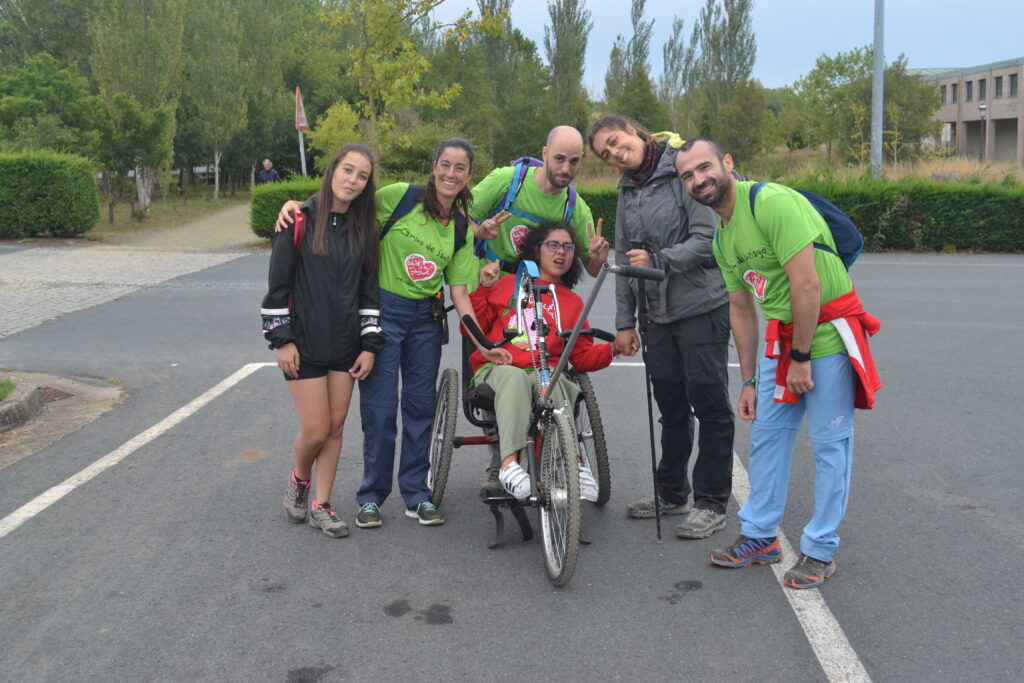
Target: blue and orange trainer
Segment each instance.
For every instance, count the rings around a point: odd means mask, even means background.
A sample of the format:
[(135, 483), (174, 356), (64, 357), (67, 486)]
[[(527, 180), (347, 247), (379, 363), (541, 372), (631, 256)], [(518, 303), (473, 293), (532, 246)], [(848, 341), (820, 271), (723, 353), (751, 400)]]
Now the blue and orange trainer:
[(777, 537), (765, 538), (749, 538), (741, 535), (729, 546), (712, 551), (709, 558), (712, 563), (718, 566), (733, 568), (745, 567), (754, 564), (765, 564), (776, 563), (783, 559), (783, 554)]

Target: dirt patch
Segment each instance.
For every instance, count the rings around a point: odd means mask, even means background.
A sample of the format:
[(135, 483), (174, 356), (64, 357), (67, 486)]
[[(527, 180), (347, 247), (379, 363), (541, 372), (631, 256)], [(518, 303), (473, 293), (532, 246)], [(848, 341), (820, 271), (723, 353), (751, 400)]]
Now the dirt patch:
[(0, 372), (0, 378), (8, 378), (16, 383), (20, 389), (38, 389), (37, 394), (43, 398), (37, 412), (23, 424), (0, 432), (0, 470), (28, 456), (38, 452), (96, 419), (114, 407), (121, 404), (127, 396), (127, 392), (121, 387), (100, 379), (77, 377), (63, 377), (42, 373), (12, 372)]

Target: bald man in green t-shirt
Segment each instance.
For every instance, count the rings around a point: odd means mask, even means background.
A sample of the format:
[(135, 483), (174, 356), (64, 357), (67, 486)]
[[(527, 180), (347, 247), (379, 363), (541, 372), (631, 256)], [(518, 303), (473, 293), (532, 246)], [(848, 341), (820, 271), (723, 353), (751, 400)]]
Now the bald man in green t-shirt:
[[(514, 262), (518, 254), (518, 248), (527, 233), (544, 221), (563, 221), (569, 199), (568, 188), (578, 172), (584, 153), (583, 136), (574, 127), (562, 125), (552, 129), (540, 154), (544, 166), (528, 168), (512, 207), (525, 216), (506, 211), (496, 212), (514, 180), (515, 166), (508, 166), (496, 168), (474, 187), (470, 215), (474, 223), (474, 236), (487, 241), (490, 251), (507, 264)], [(573, 227), (576, 241), (585, 252), (580, 255), (588, 272), (594, 277), (607, 260), (609, 245), (601, 233), (603, 222), (599, 219), (595, 230), (591, 210), (581, 196), (577, 196), (572, 216), (567, 222)]]

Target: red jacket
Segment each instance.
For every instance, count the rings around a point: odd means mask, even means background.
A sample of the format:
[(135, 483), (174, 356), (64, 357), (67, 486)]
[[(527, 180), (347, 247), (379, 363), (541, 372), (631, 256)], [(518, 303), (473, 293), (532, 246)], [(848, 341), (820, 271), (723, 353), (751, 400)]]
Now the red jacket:
[[(474, 311), (481, 328), (488, 339), (495, 340), (501, 339), (505, 328), (517, 328), (515, 301), (515, 275), (505, 275), (490, 288), (478, 287), (471, 295)], [(613, 348), (611, 344), (595, 344), (591, 336), (579, 336), (570, 356), (571, 365), (580, 372), (589, 372), (605, 368), (612, 362)], [(561, 329), (570, 331), (580, 316), (584, 306), (583, 300), (569, 289), (560, 285), (554, 285), (560, 315)], [(551, 294), (543, 294), (541, 300), (545, 319), (549, 325), (547, 343), (549, 362), (552, 367), (558, 362), (567, 340), (557, 335)], [(512, 354), (512, 364), (521, 368), (532, 368), (529, 341), (525, 333), (502, 346)], [(487, 363), (480, 351), (476, 349), (469, 358), (474, 374)], [(528, 327), (532, 321), (533, 310), (532, 306), (526, 311)], [(538, 279), (538, 284), (549, 284)]]
[[(855, 407), (859, 409), (871, 409), (874, 402), (874, 395), (882, 386), (869, 346), (868, 337), (874, 335), (881, 327), (880, 321), (864, 310), (855, 290), (851, 291), (821, 306), (818, 323), (831, 322), (836, 328), (844, 342), (855, 372)], [(797, 403), (800, 397), (786, 390), (786, 379), (789, 368), (793, 323), (785, 324), (773, 319), (768, 321), (766, 332), (766, 357), (777, 358), (775, 402)]]

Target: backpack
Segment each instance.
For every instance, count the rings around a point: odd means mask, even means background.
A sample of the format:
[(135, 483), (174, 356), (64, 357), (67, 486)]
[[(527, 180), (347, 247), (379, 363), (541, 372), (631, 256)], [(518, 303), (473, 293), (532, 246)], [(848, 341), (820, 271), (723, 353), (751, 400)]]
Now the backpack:
[[(836, 250), (825, 244), (817, 242), (812, 243), (815, 248), (837, 255), (848, 271), (860, 254), (864, 245), (864, 239), (851, 219), (840, 209), (827, 199), (813, 192), (792, 188), (798, 193), (808, 200), (811, 205), (822, 217), (830, 230), (836, 245)], [(751, 186), (749, 198), (751, 214), (754, 215), (755, 198), (766, 182), (758, 182)]]
[[(529, 156), (524, 156), (513, 161), (509, 164), (514, 168), (512, 180), (502, 200), (491, 215), (495, 215), (506, 210), (519, 217), (524, 218), (538, 224), (543, 222), (543, 219), (514, 207), (514, 203), (524, 182), (529, 168), (540, 168), (544, 166), (543, 161)], [(570, 224), (577, 200), (577, 191), (571, 183), (567, 188), (567, 199), (562, 221)], [(479, 257), (497, 257), (487, 248), (486, 241), (477, 237), (474, 241), (474, 253)]]

